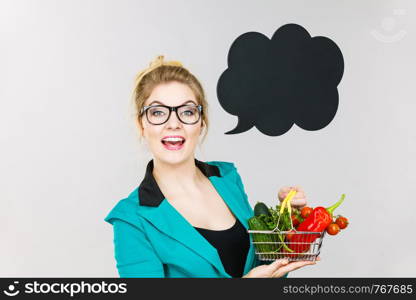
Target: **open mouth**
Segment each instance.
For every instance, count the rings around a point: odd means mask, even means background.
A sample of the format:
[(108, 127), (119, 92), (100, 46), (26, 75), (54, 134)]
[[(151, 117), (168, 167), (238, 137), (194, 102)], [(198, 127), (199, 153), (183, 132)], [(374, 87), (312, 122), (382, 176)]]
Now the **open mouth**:
[(176, 147), (180, 147), (184, 144), (186, 140), (184, 138), (174, 137), (170, 137), (166, 138), (161, 140), (161, 141), (165, 146)]

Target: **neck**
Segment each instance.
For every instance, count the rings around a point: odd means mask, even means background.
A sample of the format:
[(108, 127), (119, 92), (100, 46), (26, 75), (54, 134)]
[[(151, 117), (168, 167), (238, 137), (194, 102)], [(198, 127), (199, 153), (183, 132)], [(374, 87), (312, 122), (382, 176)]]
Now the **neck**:
[(191, 158), (183, 162), (176, 164), (171, 164), (157, 159), (153, 159), (154, 168), (153, 169), (153, 175), (156, 180), (161, 186), (170, 187), (175, 187), (175, 189), (185, 189), (189, 187), (195, 186), (200, 180), (200, 171), (195, 164), (194, 157)]

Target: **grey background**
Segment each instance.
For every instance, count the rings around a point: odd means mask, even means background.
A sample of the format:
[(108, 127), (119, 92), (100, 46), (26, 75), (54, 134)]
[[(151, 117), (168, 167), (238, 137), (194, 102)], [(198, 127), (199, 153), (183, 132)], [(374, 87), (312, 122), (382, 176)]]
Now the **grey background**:
[[(275, 206), (279, 187), (296, 184), (304, 187), (310, 205), (331, 205), (345, 192), (347, 199), (338, 211), (350, 218), (351, 224), (346, 232), (325, 239), (319, 264), (292, 273), (290, 277), (416, 276), (414, 231), (416, 143), (414, 113), (416, 108), (414, 91), (416, 7), (415, 1), (142, 1), (2, 1), (0, 5), (0, 142), (1, 149), (0, 164), (0, 215), (1, 219), (0, 276), (117, 276), (113, 254), (112, 229), (103, 219), (116, 202), (128, 195), (141, 182), (150, 154), (138, 141), (129, 104), (134, 75), (160, 53), (168, 59), (179, 60), (201, 80), (208, 96), (211, 127), (206, 142), (197, 153), (198, 159), (232, 161), (238, 167), (252, 206), (259, 200)], [(312, 36), (322, 35), (333, 39), (344, 53), (345, 73), (339, 86), (340, 100), (339, 111), (330, 125), (320, 131), (308, 132), (295, 126), (282, 137), (263, 136), (255, 127), (243, 134), (227, 136), (223, 133), (236, 127), (237, 118), (223, 111), (216, 98), (216, 81), (227, 65), (227, 52), (234, 39), (244, 32), (257, 31), (270, 37), (279, 26), (292, 22), (304, 26)]]

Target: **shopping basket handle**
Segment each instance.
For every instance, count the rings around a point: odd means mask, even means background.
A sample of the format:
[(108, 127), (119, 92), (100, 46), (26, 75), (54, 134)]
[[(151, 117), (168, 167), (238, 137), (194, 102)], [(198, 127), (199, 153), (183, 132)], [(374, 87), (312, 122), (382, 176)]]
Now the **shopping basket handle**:
[(274, 231), (279, 230), (277, 231), (281, 231), (278, 229), (280, 218), (281, 216), (284, 211), (285, 207), (288, 206), (288, 211), (290, 216), (291, 214), (291, 206), (290, 202), (297, 192), (294, 190), (290, 190), (290, 191), (282, 202), (279, 214), (278, 220), (276, 226), (273, 230)]

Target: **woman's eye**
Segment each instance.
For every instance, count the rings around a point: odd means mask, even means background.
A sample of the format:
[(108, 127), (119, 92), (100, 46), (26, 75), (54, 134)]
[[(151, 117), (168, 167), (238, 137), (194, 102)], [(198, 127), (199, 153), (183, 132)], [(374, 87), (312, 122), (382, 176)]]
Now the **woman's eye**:
[(151, 111), (151, 115), (154, 116), (163, 116), (164, 114), (164, 112), (159, 110), (154, 110), (156, 111)]
[(192, 116), (194, 113), (194, 111), (190, 110), (188, 110), (183, 113), (187, 116)]
[(181, 115), (188, 116), (193, 116), (196, 112), (196, 110), (192, 108), (188, 108), (188, 109), (182, 112)]

